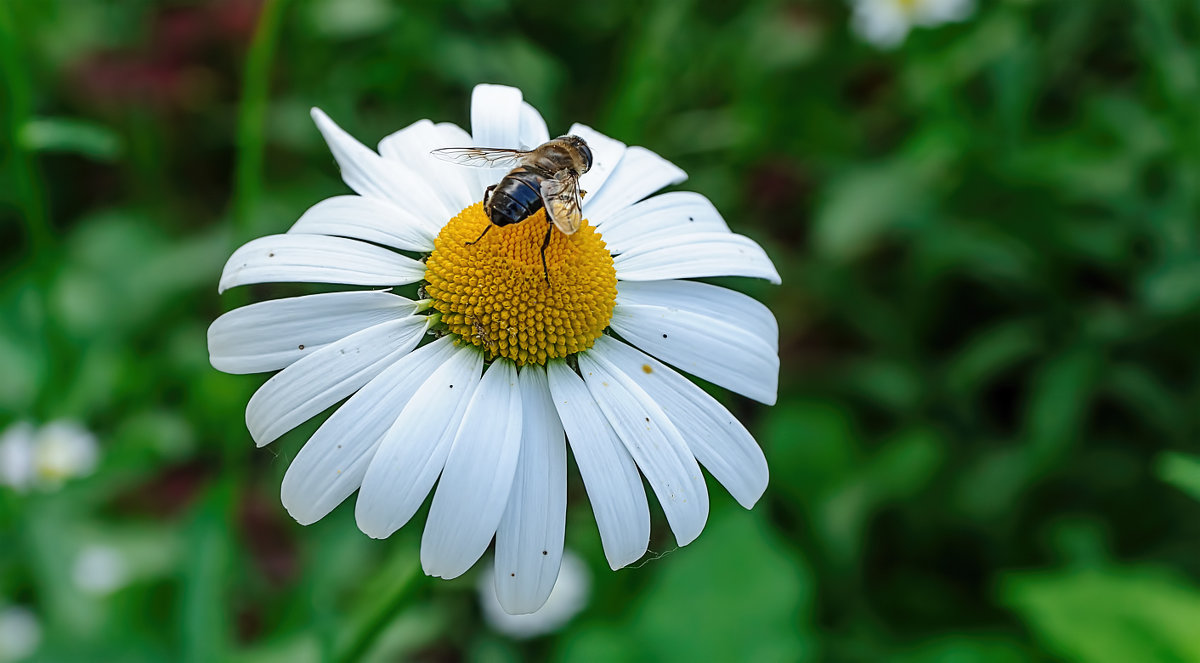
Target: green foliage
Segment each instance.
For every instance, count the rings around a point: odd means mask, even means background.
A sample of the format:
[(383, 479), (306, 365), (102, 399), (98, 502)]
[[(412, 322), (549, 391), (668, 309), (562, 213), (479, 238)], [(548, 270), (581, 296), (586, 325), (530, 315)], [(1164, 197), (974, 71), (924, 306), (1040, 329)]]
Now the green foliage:
[(663, 566), (642, 596), (624, 609), (625, 617), (615, 623), (583, 623), (573, 636), (565, 638), (559, 648), (557, 660), (687, 661), (708, 660), (801, 661), (816, 660), (816, 639), (811, 627), (812, 579), (796, 554), (790, 554), (768, 531), (763, 520), (732, 511), (710, 522), (702, 539), (687, 547), (648, 561), (638, 570), (653, 570), (656, 565)]
[[(1200, 9), (1184, 0), (982, 2), (965, 22), (913, 31), (901, 47), (883, 52), (855, 38), (842, 0), (527, 2), (476, 0), (456, 4), (365, 0), (106, 2), (99, 0), (0, 1), (0, 423), (79, 419), (102, 440), (98, 471), (53, 492), (0, 490), (0, 603), (31, 606), (44, 626), (39, 661), (738, 660), (933, 663), (1198, 661), (1200, 366)], [(713, 511), (705, 534), (677, 551), (657, 511), (651, 548), (670, 552), (635, 569), (609, 572), (579, 480), (573, 473), (567, 539), (594, 571), (589, 607), (558, 634), (514, 642), (487, 627), (476, 604), (475, 574), (452, 582), (426, 581), (417, 568), (418, 524), (381, 543), (358, 533), (350, 504), (309, 528), (294, 524), (278, 502), (282, 472), (319, 421), (255, 450), (244, 425), (244, 404), (264, 377), (223, 375), (208, 366), (205, 329), (219, 313), (250, 301), (303, 292), (273, 285), (215, 293), (222, 262), (247, 237), (283, 231), (314, 202), (346, 191), (307, 111), (318, 105), (367, 145), (420, 118), (468, 124), (469, 89), (479, 81), (518, 85), (557, 132), (578, 121), (666, 156), (690, 174), (682, 188), (707, 194), (735, 230), (759, 240), (780, 269), (784, 284), (722, 280), (770, 305), (781, 325), (781, 389), (774, 409), (717, 393), (765, 448), (772, 484), (752, 513), (741, 511), (712, 479)], [(81, 551), (100, 545), (130, 563), (121, 586), (99, 593), (74, 579)]]
[(1200, 659), (1200, 639), (1195, 626), (1200, 617), (1200, 591), (1181, 579), (1157, 571), (1132, 569), (1094, 569), (1020, 575), (1007, 579), (1003, 593), (1005, 602), (1013, 607), (1055, 654), (1079, 663), (1121, 663), (1129, 661), (1161, 662), (1192, 661)]

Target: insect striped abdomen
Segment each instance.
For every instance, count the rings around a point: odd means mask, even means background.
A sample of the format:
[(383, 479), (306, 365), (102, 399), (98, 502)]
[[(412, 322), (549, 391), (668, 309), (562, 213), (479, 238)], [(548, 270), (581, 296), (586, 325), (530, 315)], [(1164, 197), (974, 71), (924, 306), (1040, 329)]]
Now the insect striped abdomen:
[(493, 224), (501, 226), (517, 223), (534, 214), (544, 206), (540, 190), (540, 182), (546, 178), (545, 174), (528, 167), (518, 167), (505, 176), (496, 186), (487, 202), (485, 210)]

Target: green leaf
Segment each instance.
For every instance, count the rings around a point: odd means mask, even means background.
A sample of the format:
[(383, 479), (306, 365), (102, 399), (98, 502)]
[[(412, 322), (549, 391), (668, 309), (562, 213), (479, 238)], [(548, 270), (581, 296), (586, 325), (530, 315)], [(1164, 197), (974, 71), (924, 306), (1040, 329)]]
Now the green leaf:
[(1015, 643), (993, 636), (972, 636), (957, 634), (946, 634), (920, 644), (907, 653), (891, 659), (892, 663), (1026, 663), (1030, 656)]
[(1183, 663), (1200, 660), (1200, 591), (1184, 580), (1161, 570), (1137, 568), (1111, 568), (1046, 572), (1015, 575), (1004, 581), (1001, 592), (1002, 600), (1025, 620), (1044, 644), (1063, 659), (1077, 663)]
[(822, 254), (838, 259), (850, 259), (867, 251), (886, 234), (898, 226), (906, 214), (910, 213), (919, 203), (920, 182), (905, 167), (888, 166), (867, 168), (849, 173), (831, 184), (826, 199), (817, 211), (814, 230), (817, 245)]
[(124, 152), (121, 138), (111, 129), (90, 121), (74, 118), (44, 117), (31, 119), (22, 127), (19, 139), (23, 148), (32, 151), (64, 152), (78, 154), (102, 161), (114, 161)]
[(1192, 455), (1186, 455), (1174, 452), (1167, 452), (1159, 456), (1156, 468), (1159, 478), (1188, 494), (1195, 499), (1200, 500), (1200, 458)]
[(738, 511), (714, 513), (703, 535), (690, 545), (645, 565), (640, 572), (657, 571), (656, 576), (619, 625), (581, 624), (563, 639), (558, 660), (610, 660), (660, 662), (724, 661), (793, 662), (814, 660), (816, 641), (810, 623), (814, 588), (808, 572), (770, 532), (762, 517)]

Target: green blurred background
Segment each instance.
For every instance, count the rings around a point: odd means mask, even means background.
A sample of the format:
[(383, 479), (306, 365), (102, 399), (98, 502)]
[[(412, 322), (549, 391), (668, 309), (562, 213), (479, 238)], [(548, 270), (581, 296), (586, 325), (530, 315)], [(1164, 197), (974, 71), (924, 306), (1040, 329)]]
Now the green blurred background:
[[(1195, 461), (1200, 401), (1200, 7), (1185, 1), (986, 0), (967, 22), (914, 32), (900, 48), (884, 52), (855, 39), (843, 2), (626, 0), (599, 3), (481, 0), (452, 4), (374, 0), (123, 0), (3, 0), (0, 4), (0, 424), (75, 419), (92, 429), (103, 447), (98, 470), (55, 491), (0, 491), (0, 603), (32, 609), (44, 633), (34, 661), (469, 661), (799, 661), (944, 663), (1200, 661), (1200, 465)], [(347, 191), (307, 112), (319, 105), (367, 145), (421, 117), (467, 124), (470, 90), (478, 82), (517, 84), (557, 132), (576, 120), (666, 156), (691, 174), (684, 188), (709, 195), (736, 231), (755, 237), (775, 260), (785, 283), (729, 282), (770, 305), (781, 323), (780, 403), (772, 409), (720, 393), (766, 449), (772, 484), (754, 511), (743, 511), (714, 481), (711, 523), (696, 544), (677, 550), (659, 513), (650, 548), (666, 556), (613, 574), (604, 562), (591, 513), (573, 468), (567, 542), (589, 562), (594, 588), (586, 610), (556, 635), (521, 642), (504, 638), (481, 620), (473, 576), (446, 583), (419, 576), (417, 526), (379, 543), (356, 531), (350, 502), (314, 527), (299, 527), (278, 503), (280, 477), (315, 423), (257, 451), (243, 425), (244, 403), (265, 376), (226, 376), (208, 366), (205, 329), (224, 309), (297, 290), (263, 286), (216, 296), (218, 272), (234, 246), (256, 235), (281, 232), (315, 201)], [(121, 584), (99, 592), (78, 580), (77, 552), (97, 544), (120, 554), (129, 571)]]

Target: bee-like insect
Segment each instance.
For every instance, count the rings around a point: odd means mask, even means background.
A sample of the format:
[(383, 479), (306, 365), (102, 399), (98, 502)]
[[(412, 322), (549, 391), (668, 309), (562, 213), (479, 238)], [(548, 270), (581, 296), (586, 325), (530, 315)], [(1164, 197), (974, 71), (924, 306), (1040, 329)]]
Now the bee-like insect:
[(432, 154), (441, 159), (462, 165), (481, 167), (513, 167), (499, 182), (486, 188), (483, 203), (484, 210), (491, 222), (479, 237), (467, 245), (479, 242), (493, 226), (504, 226), (520, 222), (544, 207), (549, 221), (541, 252), (545, 279), (549, 283), (545, 254), (554, 227), (568, 235), (575, 233), (582, 225), (582, 192), (579, 187), (579, 177), (591, 168), (593, 160), (592, 153), (585, 140), (575, 135), (565, 135), (551, 140), (529, 151), (509, 149), (464, 147), (432, 150)]

